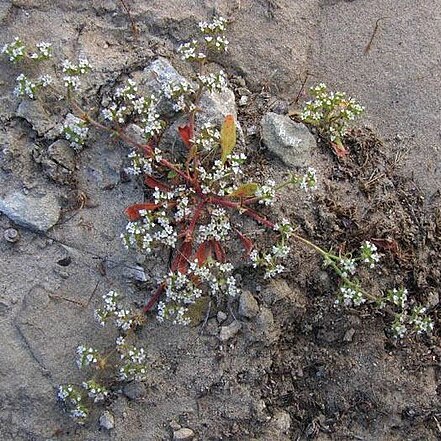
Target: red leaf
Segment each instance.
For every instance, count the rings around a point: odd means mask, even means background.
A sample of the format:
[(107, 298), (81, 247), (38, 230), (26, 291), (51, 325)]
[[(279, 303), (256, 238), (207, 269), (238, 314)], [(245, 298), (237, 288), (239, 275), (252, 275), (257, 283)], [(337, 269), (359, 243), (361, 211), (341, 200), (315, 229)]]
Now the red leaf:
[(191, 143), (190, 140), (192, 139), (193, 135), (193, 124), (189, 123), (183, 126), (179, 126), (178, 129), (180, 135), (185, 145), (189, 148), (191, 147)]
[(206, 241), (206, 242), (201, 243), (196, 252), (195, 258), (196, 257), (197, 258), (199, 267), (202, 266), (211, 255), (211, 248), (210, 243)]
[(379, 248), (383, 250), (388, 250), (392, 252), (393, 254), (397, 255), (399, 252), (399, 246), (397, 242), (393, 239), (389, 238), (384, 239), (378, 238), (373, 238), (369, 240)]
[(331, 142), (331, 145), (333, 149), (335, 154), (340, 158), (344, 158), (345, 156), (349, 154), (349, 150), (346, 149), (341, 142)]
[(226, 254), (224, 249), (219, 241), (213, 239), (211, 242), (213, 246), (216, 258), (219, 262), (224, 263), (226, 260)]
[(158, 188), (162, 191), (167, 192), (171, 189), (165, 184), (159, 181), (155, 178), (149, 175), (145, 177), (144, 181), (147, 186), (153, 189)]
[(254, 247), (254, 244), (251, 239), (241, 233), (240, 231), (236, 230), (236, 232), (238, 235), (241, 241), (246, 252), (246, 256), (249, 256), (251, 252)]
[(175, 258), (172, 263), (171, 267), (172, 271), (178, 271), (183, 274), (187, 272), (189, 265), (189, 260), (192, 250), (192, 242), (183, 242)]
[(139, 219), (141, 217), (139, 211), (144, 210), (153, 211), (161, 206), (160, 204), (150, 203), (142, 203), (138, 204), (135, 204), (130, 206), (125, 209), (124, 213), (126, 214), (130, 221), (135, 221)]

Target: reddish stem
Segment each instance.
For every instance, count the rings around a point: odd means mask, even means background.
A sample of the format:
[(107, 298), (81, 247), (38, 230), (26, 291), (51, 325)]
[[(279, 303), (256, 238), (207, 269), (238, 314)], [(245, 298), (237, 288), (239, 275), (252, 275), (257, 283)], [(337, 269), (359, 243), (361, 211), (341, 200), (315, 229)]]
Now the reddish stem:
[(252, 218), (261, 224), (273, 230), (275, 224), (270, 221), (253, 210), (249, 208), (245, 208), (239, 203), (233, 202), (228, 200), (221, 197), (210, 197), (208, 201), (212, 203), (226, 207), (235, 208), (239, 210), (244, 214)]
[(146, 313), (150, 311), (158, 300), (162, 293), (165, 287), (165, 285), (163, 282), (156, 290), (148, 302), (143, 308), (143, 313)]

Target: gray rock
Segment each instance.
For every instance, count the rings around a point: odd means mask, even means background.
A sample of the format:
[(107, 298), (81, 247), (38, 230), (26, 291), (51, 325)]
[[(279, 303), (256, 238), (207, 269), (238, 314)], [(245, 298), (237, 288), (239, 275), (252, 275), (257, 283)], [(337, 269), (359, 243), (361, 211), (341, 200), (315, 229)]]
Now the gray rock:
[(144, 384), (139, 382), (131, 382), (124, 386), (123, 390), (123, 394), (129, 399), (134, 401), (143, 399), (146, 395), (146, 389)]
[(146, 282), (147, 280), (147, 276), (143, 267), (141, 266), (133, 266), (129, 267), (124, 268), (124, 275), (126, 278), (135, 280), (141, 282)]
[(18, 107), (17, 111), (17, 115), (23, 118), (30, 123), (32, 127), (40, 136), (43, 135), (55, 127), (57, 121), (49, 115), (49, 114), (44, 108), (40, 101), (34, 100), (24, 99)]
[(136, 142), (141, 144), (145, 144), (145, 139), (143, 129), (139, 126), (133, 123), (130, 123), (125, 130), (125, 134), (130, 138)]
[(226, 342), (232, 338), (238, 333), (242, 326), (241, 323), (235, 320), (230, 324), (227, 326), (222, 326), (220, 331), (219, 338), (222, 342)]
[(193, 430), (192, 430), (188, 428), (181, 428), (173, 433), (173, 440), (176, 441), (191, 441), (193, 440), (195, 435), (194, 434)]
[(356, 331), (355, 330), (354, 328), (349, 328), (345, 333), (343, 339), (344, 342), (352, 342)]
[(286, 434), (289, 430), (291, 426), (291, 418), (288, 412), (280, 411), (274, 414), (271, 425), (272, 426), (279, 431)]
[(222, 311), (218, 311), (217, 315), (217, 319), (218, 323), (222, 323), (227, 319), (227, 315), (226, 313)]
[[(186, 81), (186, 79), (176, 71), (176, 70), (166, 58), (160, 57), (152, 62), (149, 66), (144, 69), (144, 79), (142, 87), (146, 89), (145, 92), (157, 96), (159, 92), (163, 90), (167, 84), (174, 84)], [(171, 102), (165, 99), (162, 99), (158, 105), (158, 109), (161, 114), (168, 116), (172, 116), (176, 114), (174, 110)]]
[[(223, 123), (224, 119), (227, 115), (233, 115), (237, 125), (237, 110), (234, 92), (230, 89), (226, 88), (220, 93), (212, 93), (206, 92), (202, 95), (200, 103), (201, 111), (197, 115), (197, 121), (199, 124), (210, 123), (219, 126)], [(241, 129), (239, 129), (239, 133), (241, 133)]]
[(114, 429), (115, 425), (115, 420), (113, 414), (108, 411), (104, 411), (99, 420), (100, 426), (108, 430)]
[(19, 192), (14, 192), (5, 196), (0, 196), (0, 210), (14, 222), (22, 226), (30, 229), (44, 232), (48, 230), (57, 223), (60, 215), (60, 207), (56, 197), (53, 194), (49, 193), (41, 197), (37, 197), (29, 195), (25, 195)]
[(317, 147), (315, 139), (308, 130), (306, 126), (300, 123), (296, 123), (286, 116), (270, 112), (265, 115), (261, 120), (262, 134), (263, 140), (269, 151), (280, 159), (288, 166), (297, 168), (306, 167), (311, 165), (311, 156)]
[(280, 329), (275, 323), (273, 314), (269, 308), (262, 307), (260, 311), (255, 320), (256, 328), (256, 335), (253, 337), (260, 341), (265, 342), (268, 344), (274, 343), (279, 337), (280, 333)]
[(244, 290), (241, 295), (239, 301), (239, 309), (238, 311), (241, 316), (247, 318), (253, 318), (258, 314), (259, 310), (259, 306), (256, 300), (253, 296), (250, 291)]
[(63, 184), (71, 183), (76, 164), (75, 159), (75, 154), (72, 148), (70, 147), (68, 142), (64, 140), (58, 140), (49, 146), (46, 152), (42, 152), (37, 146), (33, 151), (33, 157), (35, 161), (42, 164), (43, 169), (47, 176), (48, 176), (56, 182)]

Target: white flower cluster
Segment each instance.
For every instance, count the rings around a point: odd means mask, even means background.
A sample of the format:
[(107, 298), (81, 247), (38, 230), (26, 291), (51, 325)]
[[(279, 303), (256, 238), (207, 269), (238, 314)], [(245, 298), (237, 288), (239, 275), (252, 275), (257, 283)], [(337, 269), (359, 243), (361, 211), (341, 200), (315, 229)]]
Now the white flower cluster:
[(104, 401), (109, 394), (109, 391), (103, 386), (97, 383), (95, 380), (91, 379), (91, 380), (82, 383), (83, 388), (87, 391), (89, 398), (93, 399), (93, 402), (96, 403), (102, 401)]
[(25, 96), (31, 99), (35, 98), (36, 93), (40, 87), (46, 87), (52, 84), (53, 80), (50, 75), (46, 75), (40, 76), (36, 82), (30, 80), (23, 74), (21, 74), (16, 78), (17, 84), (13, 91), (14, 95), (19, 97), (21, 96)]
[(355, 274), (357, 266), (356, 264), (356, 260), (352, 258), (346, 257), (341, 257), (339, 262), (341, 271), (341, 276), (345, 278), (347, 278), (351, 275)]
[(193, 88), (189, 82), (184, 79), (179, 83), (176, 84), (168, 83), (164, 86), (163, 91), (163, 95), (168, 99), (173, 101), (173, 110), (177, 112), (192, 112), (195, 108), (194, 104), (191, 100), (191, 98), (195, 92), (194, 88)]
[(380, 255), (377, 251), (377, 249), (376, 245), (368, 241), (366, 241), (361, 245), (360, 250), (360, 257), (363, 263), (367, 264), (370, 268), (374, 268), (377, 263), (378, 263), (380, 259)]
[(406, 308), (407, 303), (408, 299), (408, 293), (407, 289), (403, 288), (392, 288), (394, 289), (388, 291), (387, 294), (386, 298), (389, 302), (394, 304), (402, 309)]
[[(151, 213), (145, 210), (140, 211), (141, 218), (139, 221), (129, 222), (126, 227), (126, 232), (121, 235), (124, 244), (127, 248), (132, 247), (138, 248), (148, 254), (152, 252), (152, 247), (161, 244), (167, 246), (174, 247), (176, 244), (178, 239), (176, 230), (171, 224), (170, 219), (165, 211), (158, 211), (154, 213)], [(182, 216), (180, 212), (178, 216)]]
[(198, 25), (202, 33), (205, 34), (209, 35), (221, 33), (225, 32), (227, 23), (227, 20), (223, 17), (219, 16), (221, 17), (214, 17), (212, 21), (209, 23), (206, 21), (202, 21), (198, 23)]
[(105, 326), (108, 320), (112, 318), (115, 319), (115, 323), (118, 328), (122, 331), (126, 332), (132, 327), (133, 323), (133, 312), (129, 310), (123, 308), (118, 302), (120, 295), (112, 290), (102, 296), (104, 303), (104, 307), (99, 309), (95, 310), (95, 317), (99, 322), (101, 326)]
[(274, 203), (275, 194), (276, 194), (275, 188), (276, 184), (274, 180), (270, 179), (268, 179), (266, 183), (258, 188), (255, 193), (255, 195), (259, 200), (259, 204), (270, 205)]
[(243, 173), (240, 167), (246, 159), (246, 155), (242, 153), (240, 154), (233, 154), (228, 157), (226, 162), (224, 164), (221, 160), (217, 160), (212, 164), (210, 172), (206, 170), (210, 167), (201, 165), (198, 167), (199, 177), (201, 184), (202, 193), (207, 194), (211, 193), (219, 196), (223, 196), (232, 192), (238, 187), (237, 176)]
[(282, 219), (280, 223), (275, 224), (273, 229), (280, 234), (280, 240), (272, 247), (271, 252), (260, 252), (255, 249), (251, 251), (250, 256), (254, 268), (261, 268), (265, 270), (264, 277), (266, 279), (272, 278), (283, 272), (285, 268), (279, 261), (284, 258), (287, 257), (291, 249), (286, 243), (286, 240), (292, 235), (293, 231), (292, 227), (287, 219)]
[(220, 72), (215, 73), (211, 73), (204, 75), (200, 74), (199, 73), (197, 77), (199, 82), (211, 93), (216, 92), (221, 93), (227, 86), (227, 81), (226, 76), (223, 70), (218, 71)]
[(427, 308), (420, 306), (416, 306), (411, 310), (411, 315), (409, 321), (410, 324), (417, 333), (417, 334), (428, 333), (433, 331), (434, 325), (431, 319), (427, 315)]
[(89, 130), (85, 122), (81, 119), (71, 114), (68, 114), (63, 125), (63, 133), (65, 137), (70, 143), (71, 147), (75, 150), (79, 151), (83, 148), (86, 142)]
[(223, 34), (226, 29), (227, 20), (222, 17), (216, 17), (209, 23), (205, 21), (199, 23), (199, 27), (204, 36), (204, 39), (208, 47), (215, 49), (219, 51), (226, 51), (229, 43), (225, 36), (221, 34)]
[(37, 47), (37, 52), (35, 52), (29, 55), (29, 58), (39, 61), (44, 60), (46, 60), (52, 57), (52, 44), (50, 43), (45, 42), (41, 42), (36, 45)]
[(77, 362), (77, 364), (79, 368), (86, 367), (90, 365), (95, 364), (98, 362), (99, 355), (97, 350), (92, 348), (93, 347), (86, 347), (82, 345), (81, 345), (77, 347), (76, 353), (78, 357)]
[(19, 61), (25, 57), (25, 50), (26, 48), (23, 42), (17, 37), (16, 37), (12, 43), (6, 44), (3, 47), (1, 53), (4, 54), (9, 57), (9, 61), (13, 62), (14, 63), (18, 61)]
[(397, 338), (403, 338), (410, 330), (415, 332), (418, 334), (429, 333), (433, 331), (434, 325), (432, 320), (427, 314), (427, 308), (420, 305), (416, 305), (409, 311), (407, 302), (408, 298), (406, 289), (401, 288), (391, 290), (387, 292), (386, 300), (399, 307), (401, 311), (395, 314), (395, 319), (391, 327), (393, 335)]
[(178, 47), (178, 51), (181, 55), (181, 60), (196, 61), (202, 61), (206, 59), (206, 55), (199, 50), (199, 44), (197, 40), (194, 39), (186, 43), (182, 44)]
[(91, 66), (89, 62), (86, 58), (80, 58), (77, 65), (73, 63), (69, 60), (64, 60), (61, 65), (62, 71), (65, 74), (63, 78), (64, 84), (67, 89), (73, 91), (78, 91), (80, 88), (81, 82), (79, 78), (82, 75), (90, 71), (91, 70)]
[(38, 87), (37, 83), (35, 83), (29, 80), (24, 74), (20, 74), (16, 79), (17, 83), (13, 93), (18, 97), (22, 96), (26, 96), (30, 98), (30, 99), (34, 99)]
[(314, 190), (317, 188), (317, 180), (316, 171), (313, 167), (308, 167), (307, 171), (302, 178), (301, 182), (300, 183), (300, 188), (306, 192)]
[(197, 135), (193, 141), (196, 146), (201, 150), (205, 152), (208, 152), (215, 148), (219, 146), (220, 138), (220, 131), (212, 124), (208, 122), (202, 125)]
[(145, 352), (143, 348), (137, 348), (133, 346), (128, 348), (121, 352), (120, 357), (124, 362), (119, 370), (119, 377), (120, 381), (144, 381), (146, 378), (146, 374), (147, 370), (146, 365), (146, 356)]
[(364, 107), (360, 105), (352, 98), (347, 98), (345, 93), (341, 92), (328, 92), (326, 85), (322, 83), (310, 89), (310, 93), (315, 99), (307, 102), (300, 116), (302, 120), (308, 123), (320, 127), (323, 131), (328, 131), (331, 141), (335, 141), (346, 133), (348, 123), (363, 112)]
[(83, 404), (84, 398), (82, 391), (78, 388), (70, 384), (59, 386), (57, 395), (58, 399), (66, 405), (69, 409), (69, 413), (72, 418), (76, 420), (79, 424), (83, 424), (89, 413), (88, 408)]
[(135, 117), (139, 119), (143, 127), (144, 134), (147, 140), (161, 133), (164, 127), (164, 122), (160, 120), (160, 116), (157, 111), (158, 98), (152, 94), (148, 98), (138, 94), (138, 86), (134, 80), (128, 78), (126, 86), (117, 89), (108, 107), (102, 110), (103, 117), (107, 120), (121, 124), (125, 124), (129, 117)]
[(202, 295), (205, 289), (213, 298), (222, 294), (226, 294), (232, 297), (236, 297), (240, 292), (237, 286), (235, 277), (232, 274), (233, 266), (230, 262), (222, 263), (212, 259), (209, 259), (200, 266), (197, 260), (190, 263), (187, 273), (183, 274), (178, 271), (170, 273), (164, 280), (166, 286), (165, 297), (158, 305), (158, 310), (157, 317), (160, 322), (167, 320), (172, 322), (173, 324), (186, 325), (190, 324), (191, 320), (189, 313), (189, 306), (195, 303)]
[(129, 167), (125, 170), (130, 174), (135, 175), (140, 175), (145, 174), (150, 175), (152, 172), (152, 158), (149, 158), (135, 150), (128, 154), (128, 158), (130, 159), (131, 163), (131, 167)]
[(231, 232), (231, 225), (226, 211), (222, 208), (215, 208), (211, 213), (210, 221), (208, 224), (199, 226), (197, 238), (200, 243), (213, 239), (219, 241), (226, 241), (228, 237)]
[(366, 302), (366, 298), (362, 294), (361, 290), (357, 289), (357, 287), (353, 285), (345, 285), (340, 288), (338, 299), (336, 300), (336, 304), (343, 304), (346, 306), (359, 306)]

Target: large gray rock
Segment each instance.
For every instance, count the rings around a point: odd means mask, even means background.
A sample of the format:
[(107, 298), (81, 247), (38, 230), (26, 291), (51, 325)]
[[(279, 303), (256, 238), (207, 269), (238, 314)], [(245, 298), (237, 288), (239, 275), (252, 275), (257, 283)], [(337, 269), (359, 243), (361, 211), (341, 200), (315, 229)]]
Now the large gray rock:
[(280, 159), (289, 167), (301, 168), (311, 166), (311, 157), (317, 146), (315, 139), (305, 125), (293, 121), (287, 116), (269, 112), (261, 119), (262, 134), (263, 140), (269, 151)]
[(57, 121), (52, 117), (49, 114), (45, 109), (40, 101), (34, 100), (24, 99), (18, 107), (17, 111), (17, 115), (23, 118), (30, 123), (32, 127), (40, 136), (45, 134), (55, 127)]
[(49, 193), (41, 197), (29, 196), (19, 192), (14, 192), (5, 196), (0, 196), (0, 211), (16, 223), (22, 226), (30, 229), (44, 232), (48, 230), (57, 223), (60, 215), (60, 207), (56, 197)]

